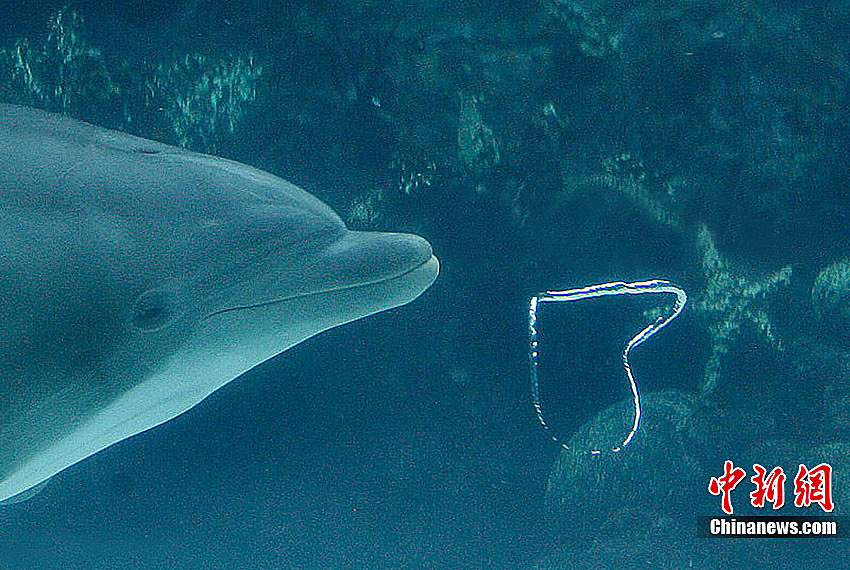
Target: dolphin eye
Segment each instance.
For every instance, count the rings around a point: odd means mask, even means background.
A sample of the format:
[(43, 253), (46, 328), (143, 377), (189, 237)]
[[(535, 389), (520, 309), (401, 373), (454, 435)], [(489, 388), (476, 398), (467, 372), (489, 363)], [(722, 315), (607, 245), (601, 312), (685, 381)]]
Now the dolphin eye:
[(176, 314), (174, 302), (166, 292), (159, 290), (148, 290), (141, 294), (133, 304), (131, 320), (134, 326), (143, 331), (154, 331), (163, 328), (171, 322)]

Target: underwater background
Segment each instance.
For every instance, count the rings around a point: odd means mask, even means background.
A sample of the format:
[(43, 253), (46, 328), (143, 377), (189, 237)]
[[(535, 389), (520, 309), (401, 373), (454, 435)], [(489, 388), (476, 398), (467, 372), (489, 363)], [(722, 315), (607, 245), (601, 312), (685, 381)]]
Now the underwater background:
[[(723, 474), (723, 461), (783, 467), (791, 480), (798, 465), (832, 464), (834, 516), (848, 513), (850, 458), (850, 2), (582, 0), (394, 1), (41, 1), (0, 3), (0, 100), (61, 112), (92, 123), (247, 163), (284, 177), (329, 203), (353, 228), (415, 232), (429, 239), (442, 265), (438, 282), (413, 304), (323, 333), (253, 370), (168, 423), (113, 446), (59, 474), (36, 498), (0, 509), (0, 570), (24, 569), (625, 568), (850, 568), (846, 539), (697, 539), (696, 516), (721, 516), (720, 499), (708, 493), (709, 479)], [(613, 297), (548, 308), (541, 322), (540, 394), (553, 432), (572, 443), (571, 452), (554, 445), (536, 419), (529, 392), (528, 299), (542, 290), (666, 278), (688, 291), (689, 302), (681, 316), (629, 357), (643, 396), (643, 420), (634, 442), (621, 453), (588, 456), (587, 448), (619, 442), (632, 412), (620, 356), (625, 342), (672, 303), (661, 295)], [(744, 483), (734, 494), (735, 514), (753, 514)], [(779, 514), (822, 515), (821, 508), (786, 505)]]

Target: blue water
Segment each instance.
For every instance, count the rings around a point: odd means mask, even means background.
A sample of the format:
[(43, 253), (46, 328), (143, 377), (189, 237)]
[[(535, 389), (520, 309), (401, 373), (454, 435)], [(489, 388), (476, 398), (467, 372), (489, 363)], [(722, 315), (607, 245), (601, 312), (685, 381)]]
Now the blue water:
[[(850, 102), (850, 10), (838, 2), (680, 2), (669, 8), (650, 1), (329, 2), (93, 1), (0, 4), (0, 100), (30, 105), (261, 167), (305, 188), (335, 208), (352, 228), (417, 232), (429, 240), (442, 263), (439, 280), (414, 303), (321, 334), (254, 369), (182, 416), (103, 451), (63, 472), (32, 500), (0, 509), (0, 570), (40, 569), (671, 568), (849, 568), (846, 539), (697, 539), (697, 516), (721, 516), (720, 501), (706, 490), (728, 458), (752, 474), (752, 463), (783, 467), (788, 477), (783, 515), (822, 515), (821, 507), (794, 508), (793, 478), (799, 464), (832, 464), (834, 515), (847, 514), (850, 437), (850, 213), (847, 106)], [(617, 457), (586, 464), (580, 438), (589, 425), (616, 437), (616, 418), (632, 417), (620, 356), (624, 342), (656, 317), (665, 299), (598, 299), (548, 312), (539, 380), (547, 416), (560, 437), (579, 443), (573, 456), (554, 445), (537, 422), (531, 404), (527, 355), (527, 302), (538, 291), (653, 278), (670, 279), (688, 291), (690, 302), (682, 316), (629, 356), (645, 398), (644, 420), (633, 444)], [(773, 514), (749, 507), (747, 479), (734, 494), (736, 514)], [(28, 38), (29, 56), (16, 60), (22, 38)]]

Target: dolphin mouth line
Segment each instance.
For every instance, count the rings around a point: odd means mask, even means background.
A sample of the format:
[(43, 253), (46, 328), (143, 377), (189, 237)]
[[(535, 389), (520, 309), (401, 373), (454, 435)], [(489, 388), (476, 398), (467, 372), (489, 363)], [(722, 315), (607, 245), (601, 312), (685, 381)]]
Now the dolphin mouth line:
[(428, 259), (409, 269), (397, 274), (372, 281), (339, 287), (326, 289), (307, 293), (301, 293), (289, 296), (262, 302), (252, 304), (240, 305), (217, 310), (205, 316), (201, 320), (202, 322), (222, 314), (239, 311), (265, 307), (289, 301), (295, 299), (321, 294), (355, 289), (393, 281), (404, 277), (421, 269), (437, 258), (432, 254)]

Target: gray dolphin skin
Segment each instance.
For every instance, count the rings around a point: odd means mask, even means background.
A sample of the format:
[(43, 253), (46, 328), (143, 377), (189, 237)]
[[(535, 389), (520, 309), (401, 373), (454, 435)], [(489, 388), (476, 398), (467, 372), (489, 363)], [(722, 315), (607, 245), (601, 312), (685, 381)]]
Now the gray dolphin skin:
[(413, 301), (437, 279), (439, 264), (426, 240), (407, 234), (350, 231), (331, 209), (309, 193), (273, 175), (236, 162), (184, 150), (25, 107), (0, 104), (0, 502), (23, 500), (58, 472), (115, 443), (183, 413), (244, 372), (323, 330)]

